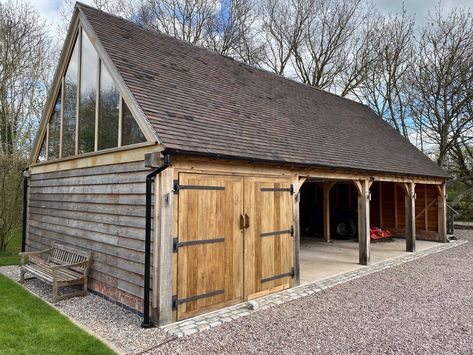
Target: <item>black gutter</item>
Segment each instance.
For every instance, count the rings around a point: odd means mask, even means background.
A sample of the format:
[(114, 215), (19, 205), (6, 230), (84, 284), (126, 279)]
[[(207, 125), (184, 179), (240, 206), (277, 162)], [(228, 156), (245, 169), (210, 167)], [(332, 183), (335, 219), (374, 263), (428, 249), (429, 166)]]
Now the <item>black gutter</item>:
[[(143, 316), (143, 321), (141, 325), (142, 328), (149, 328), (154, 326), (150, 318), (150, 312), (149, 308), (150, 298), (150, 279), (151, 249), (151, 218), (152, 188), (152, 184), (156, 176), (170, 165), (170, 158), (169, 154), (165, 154), (163, 164), (158, 167), (146, 176), (146, 212), (145, 235), (145, 249), (144, 284), (144, 293)], [(157, 203), (155, 200), (155, 209)]]
[(24, 252), (26, 251), (26, 239), (27, 225), (28, 203), (28, 184), (29, 172), (27, 167), (23, 172), (23, 213), (22, 234), (21, 247), (21, 251)]

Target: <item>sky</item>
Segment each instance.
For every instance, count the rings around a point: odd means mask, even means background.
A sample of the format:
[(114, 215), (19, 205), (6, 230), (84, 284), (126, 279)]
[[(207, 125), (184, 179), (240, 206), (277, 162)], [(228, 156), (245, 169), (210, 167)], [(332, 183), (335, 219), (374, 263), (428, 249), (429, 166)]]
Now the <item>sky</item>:
[[(437, 3), (437, 0), (373, 0), (381, 12), (386, 14), (390, 12), (398, 12), (402, 7), (403, 2), (409, 14), (416, 14), (416, 23), (420, 24), (424, 23), (429, 10), (433, 9)], [(61, 22), (61, 17), (59, 11), (64, 0), (29, 0), (29, 2), (37, 8), (41, 15), (45, 17), (49, 22), (50, 24), (57, 25)], [(442, 0), (442, 4), (446, 11), (455, 6), (468, 6), (473, 8), (473, 0)], [(90, 0), (80, 0), (85, 3), (91, 2)]]
[[(405, 1), (397, 0), (374, 0), (377, 6), (382, 12), (386, 14), (390, 12), (397, 12), (401, 10), (403, 2), (405, 5), (406, 9), (409, 14), (414, 14), (415, 16), (416, 23), (420, 25), (425, 23), (425, 19), (428, 14), (428, 12), (433, 10), (438, 3), (438, 0), (403, 0)], [(457, 7), (469, 7), (473, 8), (473, 0), (442, 0), (441, 2), (442, 6), (445, 10), (447, 12), (456, 6)]]

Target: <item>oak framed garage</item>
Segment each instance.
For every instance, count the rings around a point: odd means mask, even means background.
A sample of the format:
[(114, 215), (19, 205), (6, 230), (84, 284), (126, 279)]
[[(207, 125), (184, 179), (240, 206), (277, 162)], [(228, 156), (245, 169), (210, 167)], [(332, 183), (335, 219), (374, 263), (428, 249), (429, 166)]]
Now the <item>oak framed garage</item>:
[(37, 250), (56, 242), (95, 252), (90, 277), (90, 289), (144, 315), (144, 325), (165, 324), (292, 287), (300, 283), (301, 216), (304, 224), (312, 212), (300, 205), (308, 186), (316, 187), (319, 194), (317, 225), (326, 241), (330, 240), (330, 205), (346, 199), (354, 210), (360, 265), (370, 263), (370, 227), (373, 223), (394, 230), (405, 238), (407, 251), (415, 252), (417, 237), (446, 243), (445, 184), (448, 175), (365, 106), (238, 62), (158, 33), (79, 3), (75, 9), (68, 35), (33, 150), (28, 175), (28, 223), (26, 243), (29, 250)]

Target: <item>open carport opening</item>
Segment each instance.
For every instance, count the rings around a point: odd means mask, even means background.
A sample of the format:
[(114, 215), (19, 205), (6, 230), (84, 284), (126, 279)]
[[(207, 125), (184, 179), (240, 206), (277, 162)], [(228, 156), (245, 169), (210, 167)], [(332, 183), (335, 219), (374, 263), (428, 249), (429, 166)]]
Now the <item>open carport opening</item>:
[[(301, 284), (313, 282), (362, 267), (359, 263), (358, 222), (358, 191), (353, 181), (334, 181), (311, 179), (307, 179), (301, 187), (299, 207), (300, 223), (300, 280)], [(377, 227), (392, 234), (392, 237), (376, 241), (372, 240), (370, 246), (371, 262), (378, 262), (404, 255), (406, 251), (405, 228), (406, 215), (405, 204), (406, 193), (400, 184), (392, 182), (382, 182), (374, 181), (370, 187), (370, 227)], [(438, 227), (435, 222), (437, 215), (437, 210), (434, 205), (435, 192), (430, 186), (416, 186), (417, 199), (416, 204), (416, 229), (420, 239), (435, 239), (435, 233), (438, 233)], [(434, 246), (432, 242), (417, 239), (416, 244), (417, 251)], [(431, 228), (426, 235), (425, 230)], [(422, 191), (421, 196), (417, 191)]]

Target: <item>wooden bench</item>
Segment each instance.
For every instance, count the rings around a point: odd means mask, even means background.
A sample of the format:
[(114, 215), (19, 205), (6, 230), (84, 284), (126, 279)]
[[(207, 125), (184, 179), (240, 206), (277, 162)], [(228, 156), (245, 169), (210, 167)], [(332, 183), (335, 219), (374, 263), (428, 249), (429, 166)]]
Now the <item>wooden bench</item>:
[[(20, 253), (20, 283), (24, 282), (26, 273), (28, 273), (52, 286), (52, 302), (54, 303), (60, 300), (72, 297), (86, 295), (88, 282), (88, 274), (92, 258), (92, 252), (87, 252), (79, 250), (66, 246), (58, 244), (54, 244), (52, 248), (46, 250), (31, 252), (24, 252)], [(58, 295), (58, 288), (71, 285), (83, 285), (82, 291), (69, 293), (61, 296)], [(25, 256), (35, 260), (25, 264)]]

